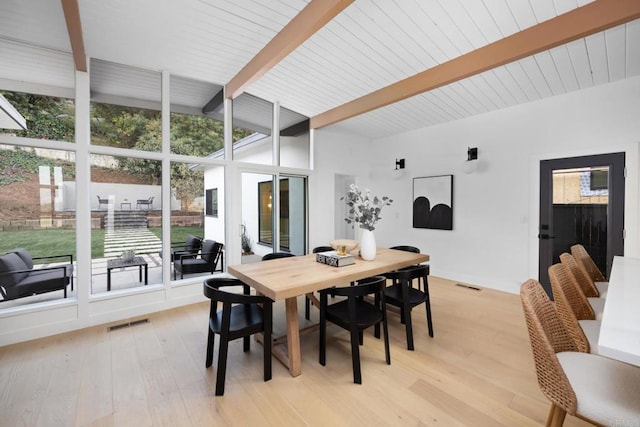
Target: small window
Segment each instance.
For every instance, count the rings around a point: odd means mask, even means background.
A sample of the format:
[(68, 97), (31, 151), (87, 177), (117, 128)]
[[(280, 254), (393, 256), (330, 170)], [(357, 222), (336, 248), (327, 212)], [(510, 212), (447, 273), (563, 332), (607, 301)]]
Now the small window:
[(592, 191), (599, 190), (608, 190), (608, 170), (604, 169), (594, 169), (590, 171), (590, 188)]
[(218, 188), (212, 189), (206, 189), (206, 216), (218, 217)]

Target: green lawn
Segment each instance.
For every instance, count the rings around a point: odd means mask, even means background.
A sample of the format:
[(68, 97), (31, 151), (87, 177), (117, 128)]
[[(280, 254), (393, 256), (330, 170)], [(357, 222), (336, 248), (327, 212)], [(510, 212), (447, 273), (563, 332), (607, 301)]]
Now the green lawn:
[[(14, 248), (23, 247), (27, 249), (33, 257), (66, 254), (72, 254), (76, 260), (76, 234), (75, 230), (62, 229), (44, 229), (40, 230), (6, 231), (0, 232), (0, 253), (4, 253)], [(204, 231), (202, 227), (172, 227), (171, 234), (171, 242), (184, 242), (187, 235), (191, 234), (199, 236), (204, 236)], [(94, 229), (91, 233), (91, 252), (92, 258), (99, 258), (103, 257), (104, 238), (105, 233), (104, 229)], [(161, 239), (161, 227), (152, 227), (148, 229)]]

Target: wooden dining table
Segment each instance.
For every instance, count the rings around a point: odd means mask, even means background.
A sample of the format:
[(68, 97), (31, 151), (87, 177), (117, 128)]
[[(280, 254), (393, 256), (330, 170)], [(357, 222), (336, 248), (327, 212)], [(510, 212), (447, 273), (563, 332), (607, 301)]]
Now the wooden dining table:
[(601, 324), (598, 345), (599, 354), (638, 366), (640, 366), (640, 258), (615, 256), (613, 262)]
[(341, 267), (334, 267), (317, 262), (315, 254), (277, 259), (267, 261), (229, 266), (228, 272), (252, 287), (259, 293), (265, 295), (274, 301), (285, 300), (286, 322), (286, 341), (277, 342), (287, 346), (285, 351), (280, 344), (273, 346), (273, 355), (287, 367), (292, 377), (299, 376), (301, 372), (300, 330), (298, 316), (297, 297), (337, 285), (342, 285), (368, 277), (378, 275), (404, 267), (429, 261), (429, 255), (384, 248), (377, 248), (375, 260), (365, 261), (356, 255), (354, 264)]

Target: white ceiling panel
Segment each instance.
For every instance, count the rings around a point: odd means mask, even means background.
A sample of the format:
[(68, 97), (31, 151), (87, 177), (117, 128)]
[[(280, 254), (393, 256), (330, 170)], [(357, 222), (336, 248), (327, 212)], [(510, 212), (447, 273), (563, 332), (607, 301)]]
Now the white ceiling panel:
[(626, 35), (625, 26), (621, 26), (608, 30), (606, 30), (604, 34), (606, 46), (605, 51), (610, 82), (613, 81), (625, 78), (626, 76), (625, 58), (626, 52)]
[(550, 52), (546, 51), (535, 55), (533, 57), (537, 66), (542, 74), (545, 82), (548, 86), (550, 91), (548, 96), (560, 95), (561, 94), (566, 93), (566, 91), (556, 65)]
[(580, 39), (566, 45), (575, 73), (578, 84), (580, 89), (588, 88), (593, 86), (593, 76), (592, 76), (585, 39)]
[(1, 0), (0, 5), (0, 38), (12, 40), (24, 40), (33, 45), (69, 52), (71, 48), (60, 1), (42, 0)]
[(579, 86), (576, 74), (570, 54), (567, 46), (560, 46), (550, 50), (549, 52), (558, 71), (558, 73), (562, 81), (564, 89), (568, 92), (578, 90)]
[[(593, 1), (585, 0), (357, 0), (247, 88), (247, 93), (292, 111), (281, 116), (293, 124), (300, 118), (317, 115), (554, 17)], [(310, 0), (78, 0), (86, 53), (91, 59), (91, 93), (111, 100), (136, 98), (156, 106), (160, 101), (160, 72), (171, 72), (171, 103), (197, 112), (308, 4)], [(560, 46), (362, 115), (335, 125), (370, 138), (376, 138), (440, 123), (640, 75), (640, 21), (636, 21)], [(60, 0), (1, 0), (0, 13), (0, 88), (15, 87), (26, 80), (43, 88), (74, 88), (73, 60)], [(261, 130), (270, 126), (269, 115), (252, 96), (236, 101), (237, 119), (247, 124), (252, 121)]]
[[(0, 39), (0, 78), (20, 82), (26, 81), (33, 84), (72, 89), (75, 85), (74, 64), (71, 54), (59, 51), (7, 40)], [(48, 90), (44, 89), (40, 93), (46, 94)]]
[(542, 98), (553, 96), (551, 89), (540, 68), (539, 65), (534, 56), (530, 56), (517, 62), (521, 65), (529, 80), (535, 89), (535, 91), (541, 99)]
[(636, 20), (625, 25), (627, 37), (626, 40), (626, 71), (627, 69), (626, 78), (633, 76), (640, 75), (640, 20)]
[(607, 56), (605, 42), (604, 33), (597, 33), (599, 34), (592, 35), (585, 38), (585, 44), (587, 48), (589, 60), (589, 64), (591, 71), (594, 83), (596, 85), (607, 83), (610, 81), (609, 76)]

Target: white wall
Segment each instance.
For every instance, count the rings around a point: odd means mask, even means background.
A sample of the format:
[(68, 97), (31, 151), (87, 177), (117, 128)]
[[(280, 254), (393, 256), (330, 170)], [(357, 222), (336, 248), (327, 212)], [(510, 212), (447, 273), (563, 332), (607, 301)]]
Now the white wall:
[[(374, 141), (356, 155), (352, 155), (362, 143), (356, 143), (342, 164), (336, 164), (336, 156), (331, 155), (339, 138), (327, 131), (317, 131), (316, 136), (318, 150), (322, 152), (324, 147), (328, 152), (318, 155), (316, 167), (327, 178), (333, 173), (353, 173), (377, 195), (387, 195), (394, 199), (394, 204), (383, 211), (382, 220), (376, 229), (376, 239), (379, 246), (402, 244), (414, 245), (431, 255), (431, 271), (433, 275), (517, 293), (521, 283), (530, 277), (537, 277), (539, 160), (620, 151), (626, 151), (627, 176), (625, 207), (626, 228), (625, 255), (638, 256), (638, 143), (640, 139), (640, 77), (631, 79), (416, 131)], [(454, 174), (454, 231), (412, 229), (412, 177)], [(479, 147), (478, 172), (469, 175), (462, 173), (468, 147)], [(393, 180), (391, 174), (396, 158), (405, 158), (407, 170), (403, 178)], [(328, 224), (329, 217), (320, 218), (311, 207), (311, 225), (326, 230), (333, 230), (333, 224)], [(326, 190), (313, 188), (311, 204), (329, 198)]]
[[(349, 134), (332, 129), (321, 129), (315, 132), (314, 150), (315, 170), (309, 178), (309, 248), (328, 244), (332, 240), (351, 236), (335, 235), (336, 205), (345, 203), (339, 200), (344, 194), (335, 194), (336, 175), (348, 175), (357, 177), (356, 183), (366, 185), (369, 181), (369, 175), (372, 144), (369, 140), (360, 136)], [(343, 207), (339, 205), (338, 209), (342, 211)]]

